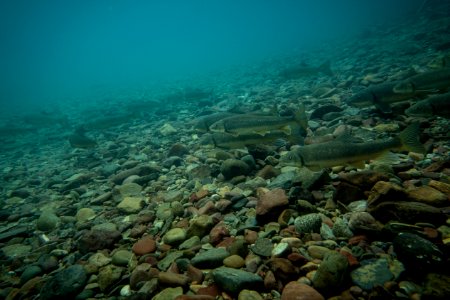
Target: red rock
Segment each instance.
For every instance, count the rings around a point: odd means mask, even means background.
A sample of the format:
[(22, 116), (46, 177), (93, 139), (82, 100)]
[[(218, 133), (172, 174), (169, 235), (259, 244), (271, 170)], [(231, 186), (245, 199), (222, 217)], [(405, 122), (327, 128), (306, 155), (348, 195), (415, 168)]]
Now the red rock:
[(284, 288), (282, 292), (281, 299), (282, 300), (323, 300), (325, 299), (320, 293), (310, 286), (300, 283), (294, 281), (290, 281)]
[(158, 276), (158, 279), (160, 283), (165, 284), (171, 286), (186, 286), (190, 283), (190, 278), (187, 276), (182, 274), (178, 274), (169, 272), (160, 272)]
[(136, 242), (132, 247), (132, 251), (137, 255), (142, 255), (154, 252), (156, 249), (156, 243), (153, 238), (149, 236), (145, 236)]
[(285, 206), (289, 204), (288, 198), (285, 193), (284, 189), (276, 189), (269, 191), (265, 192), (261, 192), (263, 190), (259, 190), (260, 194), (256, 207), (256, 211), (257, 215), (265, 215), (275, 208)]
[(220, 295), (220, 290), (218, 286), (214, 284), (213, 284), (206, 287), (200, 288), (197, 292), (198, 295), (207, 295), (211, 296), (216, 297)]
[(198, 213), (201, 215), (209, 215), (215, 212), (216, 210), (216, 209), (215, 205), (213, 201), (207, 201), (203, 206), (198, 209)]
[(191, 282), (195, 283), (200, 283), (202, 282), (204, 277), (203, 272), (199, 269), (191, 265), (188, 265), (186, 272), (187, 276), (190, 278)]
[(229, 236), (230, 233), (224, 222), (223, 223), (222, 221), (217, 224), (211, 229), (209, 237), (210, 237), (210, 243), (212, 244), (216, 244), (220, 242), (224, 237)]
[(259, 171), (258, 172), (256, 175), (264, 179), (269, 179), (277, 176), (282, 172), (278, 169), (277, 169), (270, 165), (266, 165)]

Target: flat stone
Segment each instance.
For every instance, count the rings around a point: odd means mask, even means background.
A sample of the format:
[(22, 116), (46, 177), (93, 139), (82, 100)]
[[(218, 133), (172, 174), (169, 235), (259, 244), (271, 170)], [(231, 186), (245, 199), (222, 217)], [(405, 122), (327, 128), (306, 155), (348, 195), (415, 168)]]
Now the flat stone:
[(224, 267), (225, 266), (231, 268), (239, 269), (245, 265), (245, 261), (241, 256), (237, 255), (231, 255), (223, 260)]
[(217, 285), (224, 290), (233, 294), (238, 294), (241, 290), (245, 289), (256, 290), (260, 290), (263, 286), (263, 279), (259, 276), (253, 273), (241, 270), (224, 267), (221, 267), (216, 269), (212, 272), (213, 278)]
[(275, 208), (283, 207), (289, 204), (288, 198), (285, 193), (284, 189), (276, 189), (265, 192), (261, 189), (259, 189), (259, 194), (258, 201), (256, 207), (256, 211), (257, 215), (265, 215)]
[(82, 223), (92, 219), (95, 218), (96, 214), (94, 210), (90, 208), (82, 208), (80, 209), (79, 209), (75, 217), (76, 217), (77, 222)]
[(230, 255), (230, 253), (224, 248), (215, 248), (202, 252), (198, 253), (191, 261), (192, 265), (199, 268), (213, 268), (217, 267), (222, 266), (223, 262), (224, 259)]
[(385, 258), (381, 258), (377, 259), (372, 259), (360, 262), (362, 266), (352, 271), (350, 275), (353, 283), (365, 290), (370, 290), (377, 286), (383, 286), (387, 282), (396, 279), (401, 272), (395, 271), (397, 268), (401, 271), (405, 269), (399, 261), (390, 261)]
[(87, 275), (84, 269), (81, 265), (73, 265), (64, 270), (57, 273), (46, 282), (42, 289), (40, 293), (40, 299), (46, 300), (61, 299), (67, 298), (68, 299), (74, 298), (81, 291), (82, 291), (87, 281)]
[(270, 239), (264, 238), (258, 238), (255, 243), (250, 249), (252, 250), (252, 252), (260, 256), (270, 257), (272, 253), (273, 245)]
[(156, 244), (155, 240), (151, 237), (149, 236), (145, 236), (139, 240), (133, 245), (132, 250), (136, 255), (142, 255), (154, 252), (156, 249)]
[(427, 204), (438, 207), (446, 206), (450, 205), (450, 201), (448, 199), (447, 195), (429, 186), (422, 186), (408, 190), (407, 191), (407, 197), (412, 201), (419, 202)]
[(281, 296), (281, 300), (324, 300), (325, 298), (316, 290), (312, 287), (305, 284), (294, 281), (291, 281), (284, 287)]
[(144, 203), (144, 202), (143, 198), (139, 197), (132, 197), (126, 196), (116, 207), (127, 213), (136, 213), (142, 210)]
[(170, 245), (175, 245), (179, 244), (185, 240), (187, 235), (186, 232), (186, 230), (182, 228), (172, 228), (165, 234), (163, 238), (163, 242)]

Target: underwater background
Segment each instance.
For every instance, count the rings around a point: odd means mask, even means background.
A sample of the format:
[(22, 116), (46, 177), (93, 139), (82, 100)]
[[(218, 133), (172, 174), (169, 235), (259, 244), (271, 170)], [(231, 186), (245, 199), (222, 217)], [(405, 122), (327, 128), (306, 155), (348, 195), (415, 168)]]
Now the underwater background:
[(356, 1), (250, 0), (240, 1), (198, 0), (184, 1), (100, 0), (92, 1), (0, 1), (0, 299), (306, 299), (352, 300), (357, 299), (450, 299), (450, 123), (450, 1), (443, 0)]

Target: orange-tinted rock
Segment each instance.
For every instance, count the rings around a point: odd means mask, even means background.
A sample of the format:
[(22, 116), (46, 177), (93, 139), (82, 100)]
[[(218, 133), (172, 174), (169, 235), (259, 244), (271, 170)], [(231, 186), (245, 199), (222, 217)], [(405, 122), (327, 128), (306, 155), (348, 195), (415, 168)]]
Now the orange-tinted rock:
[(191, 282), (195, 282), (200, 283), (203, 281), (203, 276), (204, 278), (203, 272), (199, 269), (191, 265), (188, 265), (186, 272), (187, 276), (190, 278)]
[(429, 186), (421, 186), (407, 191), (408, 198), (412, 201), (415, 201), (439, 207), (449, 205), (448, 196), (443, 193)]
[(220, 242), (224, 237), (229, 236), (230, 233), (224, 222), (220, 222), (214, 226), (211, 230), (210, 234), (209, 235), (211, 244), (216, 244)]
[(324, 297), (317, 291), (313, 288), (305, 284), (300, 283), (293, 281), (287, 284), (282, 291), (281, 300), (324, 300)]
[(154, 252), (156, 249), (156, 242), (149, 236), (145, 236), (139, 240), (133, 245), (132, 250), (136, 255), (143, 255), (145, 254)]
[(276, 189), (269, 191), (260, 193), (260, 195), (256, 207), (256, 211), (257, 215), (265, 215), (275, 208), (286, 206), (289, 202), (284, 190), (282, 189)]

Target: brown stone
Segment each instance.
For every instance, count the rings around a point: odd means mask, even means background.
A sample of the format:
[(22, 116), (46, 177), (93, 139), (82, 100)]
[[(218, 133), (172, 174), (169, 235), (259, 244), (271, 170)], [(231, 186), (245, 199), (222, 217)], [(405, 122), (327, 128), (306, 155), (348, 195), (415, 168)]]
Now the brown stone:
[(230, 235), (230, 233), (228, 229), (223, 221), (221, 221), (212, 228), (210, 233), (209, 235), (211, 244), (216, 244), (220, 242), (223, 238)]
[(339, 179), (343, 181), (347, 182), (364, 190), (370, 190), (373, 186), (373, 185), (379, 181), (388, 181), (389, 177), (385, 174), (371, 170), (365, 170), (360, 172), (348, 173), (343, 173), (339, 174)]
[(379, 204), (374, 207), (369, 207), (368, 212), (374, 216), (378, 220), (384, 223), (386, 223), (392, 220), (408, 223), (427, 222), (433, 224), (440, 225), (445, 222), (446, 218), (445, 214), (440, 209), (420, 202), (392, 201), (388, 201)]
[(325, 299), (320, 293), (310, 286), (294, 281), (290, 281), (284, 288), (282, 292), (281, 299), (282, 300), (323, 300)]
[(199, 269), (191, 265), (188, 265), (186, 272), (187, 276), (190, 278), (191, 282), (195, 282), (200, 283), (203, 281), (203, 276), (204, 278), (203, 272)]
[(265, 215), (275, 208), (286, 206), (289, 202), (284, 190), (282, 189), (275, 189), (270, 191), (264, 192), (260, 192), (260, 193), (256, 207), (256, 211), (257, 215)]
[(160, 272), (158, 275), (158, 279), (160, 283), (171, 286), (186, 286), (190, 283), (190, 278), (187, 276), (182, 274), (178, 274), (170, 272)]
[(249, 244), (254, 244), (258, 238), (258, 233), (255, 231), (247, 229), (245, 229), (244, 233), (244, 237), (245, 241)]
[(448, 199), (450, 199), (450, 184), (435, 180), (430, 180), (429, 184), (427, 185), (443, 193), (447, 196)]
[(448, 200), (447, 196), (443, 193), (429, 186), (421, 186), (416, 188), (408, 190), (407, 195), (409, 200), (423, 203), (438, 207), (443, 206), (449, 205), (450, 203)]
[(264, 179), (269, 179), (277, 176), (282, 172), (278, 169), (277, 169), (270, 165), (266, 165), (255, 175), (258, 176)]
[(145, 236), (136, 242), (132, 247), (132, 251), (137, 255), (142, 255), (154, 252), (156, 249), (156, 242), (149, 236)]
[(293, 278), (297, 277), (298, 273), (299, 270), (292, 263), (292, 262), (285, 258), (272, 258), (270, 262), (271, 270), (276, 274), (276, 278), (283, 280), (293, 279)]
[(403, 188), (391, 182), (379, 181), (373, 187), (370, 192), (368, 199), (368, 206), (374, 206), (382, 202), (387, 201), (402, 201), (406, 200), (406, 193)]

